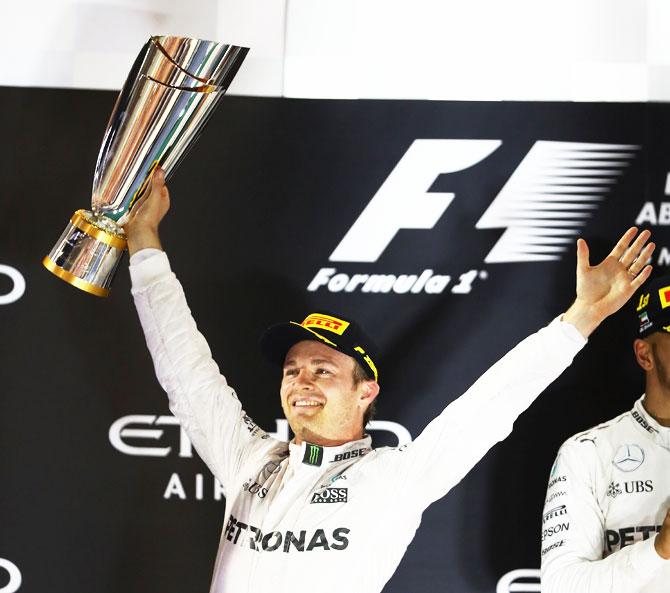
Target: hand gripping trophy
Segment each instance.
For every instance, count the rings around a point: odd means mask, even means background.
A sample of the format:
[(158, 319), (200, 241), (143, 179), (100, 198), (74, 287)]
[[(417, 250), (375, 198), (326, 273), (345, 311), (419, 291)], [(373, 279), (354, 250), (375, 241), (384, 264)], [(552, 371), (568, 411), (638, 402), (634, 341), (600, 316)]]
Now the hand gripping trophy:
[(129, 211), (148, 185), (154, 169), (160, 165), (167, 177), (176, 168), (197, 138), (236, 74), (247, 53), (248, 48), (190, 38), (170, 36), (157, 36), (149, 39), (139, 54), (119, 95), (105, 132), (94, 173), (92, 200), (92, 210), (77, 210), (60, 238), (43, 262), (46, 268), (70, 284), (97, 296), (107, 296), (115, 273), (126, 246), (122, 225), (127, 221)]

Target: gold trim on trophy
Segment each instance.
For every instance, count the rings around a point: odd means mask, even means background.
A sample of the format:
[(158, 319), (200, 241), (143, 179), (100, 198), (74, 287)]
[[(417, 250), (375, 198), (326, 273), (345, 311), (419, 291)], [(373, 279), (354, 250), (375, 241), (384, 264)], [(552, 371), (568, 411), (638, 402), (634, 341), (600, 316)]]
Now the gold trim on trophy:
[(125, 250), (127, 245), (127, 240), (120, 235), (108, 231), (101, 228), (85, 217), (85, 210), (81, 209), (74, 213), (71, 219), (71, 223), (76, 227), (83, 232), (99, 241), (118, 249)]
[(45, 267), (52, 273), (68, 283), (78, 288), (96, 296), (105, 297), (109, 296), (109, 289), (105, 289), (85, 281), (70, 273), (63, 269), (52, 261), (49, 256), (45, 256), (42, 262)]

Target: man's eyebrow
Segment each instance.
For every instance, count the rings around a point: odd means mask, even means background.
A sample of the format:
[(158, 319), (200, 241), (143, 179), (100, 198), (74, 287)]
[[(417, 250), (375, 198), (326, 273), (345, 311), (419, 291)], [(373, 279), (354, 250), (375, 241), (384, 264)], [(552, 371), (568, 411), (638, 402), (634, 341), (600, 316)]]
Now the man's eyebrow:
[[(330, 359), (313, 359), (309, 361), (309, 364), (315, 365), (322, 364), (330, 364), (336, 366), (336, 362)], [(285, 361), (283, 368), (291, 367), (297, 364), (294, 359), (290, 359)]]
[(314, 359), (309, 362), (312, 364), (323, 364), (323, 363), (336, 365), (334, 364), (336, 364), (333, 360), (329, 359)]

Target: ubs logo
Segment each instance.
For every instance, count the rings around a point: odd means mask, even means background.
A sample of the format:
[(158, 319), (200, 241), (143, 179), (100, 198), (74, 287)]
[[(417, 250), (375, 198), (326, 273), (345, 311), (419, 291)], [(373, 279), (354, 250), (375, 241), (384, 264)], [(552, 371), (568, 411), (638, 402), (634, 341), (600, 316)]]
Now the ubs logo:
[(0, 274), (8, 277), (12, 284), (12, 288), (6, 294), (0, 294), (0, 305), (4, 305), (14, 303), (22, 297), (25, 291), (26, 285), (25, 280), (21, 273), (16, 269), (7, 265), (0, 264)]
[[(0, 588), (0, 593), (14, 593), (19, 590), (22, 583), (22, 576), (17, 566), (8, 560), (0, 558), (0, 576), (5, 572), (9, 575), (9, 581), (5, 586)], [(4, 580), (1, 577), (0, 580)]]

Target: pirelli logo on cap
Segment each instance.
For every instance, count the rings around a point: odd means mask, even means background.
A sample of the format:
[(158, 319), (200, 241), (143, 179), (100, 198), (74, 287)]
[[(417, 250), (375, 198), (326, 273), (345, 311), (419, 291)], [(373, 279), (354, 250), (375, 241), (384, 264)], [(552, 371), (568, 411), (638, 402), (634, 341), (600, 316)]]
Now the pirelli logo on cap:
[(349, 325), (349, 322), (339, 319), (335, 317), (316, 313), (312, 313), (306, 317), (304, 321), (300, 325), (306, 328), (312, 328), (328, 330), (339, 335), (342, 335)]
[(670, 286), (666, 286), (658, 290), (659, 297), (662, 310), (670, 306)]

